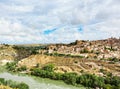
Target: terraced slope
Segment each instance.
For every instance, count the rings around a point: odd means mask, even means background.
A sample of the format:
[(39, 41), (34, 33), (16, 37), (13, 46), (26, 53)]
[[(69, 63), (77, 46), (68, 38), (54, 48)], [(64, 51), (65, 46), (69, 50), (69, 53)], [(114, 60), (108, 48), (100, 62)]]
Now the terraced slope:
[(99, 71), (102, 70), (104, 70), (104, 73), (114, 73), (112, 74), (120, 76), (120, 64), (118, 63), (116, 63), (114, 64), (107, 61), (97, 60), (90, 60), (82, 58), (73, 58), (61, 57), (49, 56), (43, 55), (37, 54), (39, 55), (35, 55), (29, 56), (30, 57), (24, 59), (20, 61), (19, 60), (19, 64), (18, 62), (19, 66), (23, 66), (24, 65), (28, 67), (29, 68), (36, 67), (38, 63), (41, 67), (42, 67), (47, 64), (55, 64), (56, 66), (55, 71), (58, 72), (75, 72), (79, 74), (82, 72), (88, 72), (93, 74), (102, 75), (103, 75), (103, 71)]

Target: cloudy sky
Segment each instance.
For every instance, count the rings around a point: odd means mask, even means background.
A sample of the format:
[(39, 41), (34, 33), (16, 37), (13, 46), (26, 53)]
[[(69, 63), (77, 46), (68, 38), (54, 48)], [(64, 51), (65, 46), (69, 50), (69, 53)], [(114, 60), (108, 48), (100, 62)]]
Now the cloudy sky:
[(90, 40), (103, 39), (111, 37), (119, 37), (120, 35), (120, 0), (0, 0), (0, 43), (18, 44), (29, 43), (68, 43), (74, 41), (78, 39), (85, 40)]

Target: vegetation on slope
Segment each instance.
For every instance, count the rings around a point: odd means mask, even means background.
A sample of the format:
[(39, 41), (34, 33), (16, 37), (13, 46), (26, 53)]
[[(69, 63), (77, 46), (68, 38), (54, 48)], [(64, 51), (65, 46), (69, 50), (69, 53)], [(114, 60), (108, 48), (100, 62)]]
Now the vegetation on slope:
[(41, 69), (39, 68), (35, 68), (30, 71), (32, 71), (31, 74), (37, 76), (45, 78), (48, 78), (56, 80), (63, 80), (65, 83), (75, 85), (82, 85), (86, 87), (95, 88), (99, 87), (97, 88), (110, 89), (119, 89), (120, 87), (120, 77), (115, 76), (111, 76), (101, 77), (91, 74), (87, 74), (85, 73), (81, 75), (79, 75), (75, 73), (62, 73), (64, 74), (60, 73), (56, 73), (54, 72), (54, 68), (52, 64), (48, 65), (47, 65)]
[[(29, 86), (26, 84), (22, 82), (20, 83), (10, 80), (5, 80), (4, 78), (0, 78), (0, 84), (2, 88), (2, 85), (8, 86), (15, 89), (29, 89)], [(0, 89), (1, 89), (1, 88), (0, 87)], [(3, 87), (3, 89), (4, 89), (4, 88)], [(7, 89), (7, 88), (6, 87), (6, 89)], [(9, 88), (8, 87), (8, 89), (9, 89)]]
[[(119, 89), (120, 87), (120, 77), (114, 76), (111, 75), (113, 74), (110, 74), (106, 76), (100, 77), (93, 74), (83, 73), (81, 74), (83, 75), (78, 75), (78, 74), (71, 72), (73, 73), (58, 73), (54, 72), (55, 68), (55, 65), (53, 64), (47, 64), (47, 65), (41, 68), (38, 66), (35, 67), (37, 68), (33, 68), (29, 71), (31, 71), (31, 75), (32, 75), (44, 78), (49, 78), (55, 80), (61, 80), (68, 84), (74, 85), (76, 86), (80, 86), (82, 85), (86, 87), (95, 88), (111, 89)], [(5, 68), (8, 68), (8, 70), (13, 71), (25, 71), (26, 69), (26, 68), (24, 65), (22, 68), (22, 65), (20, 70), (12, 68), (9, 68), (15, 65), (14, 64), (14, 63), (9, 64), (11, 63), (7, 64), (6, 66), (10, 66)], [(11, 70), (12, 69), (14, 70)]]

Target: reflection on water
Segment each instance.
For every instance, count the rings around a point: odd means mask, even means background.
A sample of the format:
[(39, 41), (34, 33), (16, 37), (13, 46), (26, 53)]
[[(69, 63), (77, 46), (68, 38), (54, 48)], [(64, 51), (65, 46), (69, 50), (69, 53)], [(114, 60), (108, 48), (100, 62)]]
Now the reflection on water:
[(80, 88), (65, 84), (58, 81), (51, 80), (47, 79), (39, 78), (35, 78), (28, 76), (23, 76), (13, 75), (9, 73), (5, 72), (7, 73), (2, 73), (0, 74), (0, 78), (5, 78), (7, 80), (12, 79), (10, 80), (16, 81), (23, 82), (29, 85), (30, 89), (86, 89), (84, 88)]

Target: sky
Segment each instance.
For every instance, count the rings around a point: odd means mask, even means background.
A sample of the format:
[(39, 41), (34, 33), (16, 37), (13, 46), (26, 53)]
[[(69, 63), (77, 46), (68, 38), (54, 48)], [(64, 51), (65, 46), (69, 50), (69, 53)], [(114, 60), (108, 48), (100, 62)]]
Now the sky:
[(95, 40), (104, 39), (112, 37), (120, 37), (120, 0), (0, 0), (0, 43), (15, 44), (19, 44), (40, 43), (67, 43), (72, 42), (76, 40)]

